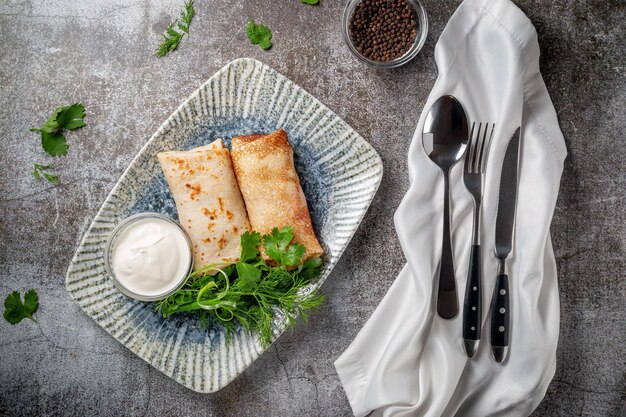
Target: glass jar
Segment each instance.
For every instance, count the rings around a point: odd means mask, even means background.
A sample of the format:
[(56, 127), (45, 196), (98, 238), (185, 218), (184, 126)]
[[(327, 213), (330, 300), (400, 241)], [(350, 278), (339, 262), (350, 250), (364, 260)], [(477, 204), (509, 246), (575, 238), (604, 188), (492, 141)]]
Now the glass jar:
[(428, 21), (427, 14), (423, 6), (419, 0), (405, 0), (412, 10), (417, 23), (417, 35), (411, 47), (402, 55), (389, 61), (379, 61), (373, 60), (363, 55), (354, 44), (350, 35), (350, 21), (356, 7), (363, 0), (349, 0), (344, 10), (342, 24), (342, 34), (345, 42), (351, 52), (361, 61), (373, 67), (382, 68), (394, 68), (405, 64), (414, 58), (419, 52), (423, 46), (427, 37), (428, 29)]
[[(176, 222), (170, 218), (164, 215), (156, 213), (140, 213), (129, 217), (122, 221), (112, 232), (104, 248), (104, 259), (105, 269), (116, 287), (124, 294), (129, 297), (142, 301), (155, 301), (163, 299), (177, 291), (185, 283), (188, 276), (193, 270), (194, 260), (194, 255), (192, 243), (190, 238), (186, 231)], [(151, 291), (142, 294), (129, 288), (116, 274), (113, 261), (116, 245), (121, 237), (135, 225), (145, 220), (154, 220), (174, 225), (184, 239), (185, 244), (180, 244), (179, 247), (183, 254), (188, 250), (189, 261), (185, 268), (186, 260), (187, 259), (183, 258), (177, 269), (181, 271), (180, 276), (175, 276), (163, 291), (158, 293)]]

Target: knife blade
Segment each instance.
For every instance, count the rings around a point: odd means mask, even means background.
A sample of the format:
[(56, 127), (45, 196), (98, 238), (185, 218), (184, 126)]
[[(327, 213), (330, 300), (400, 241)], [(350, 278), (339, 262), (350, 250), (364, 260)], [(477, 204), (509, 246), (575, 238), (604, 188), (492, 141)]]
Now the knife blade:
[(517, 195), (518, 167), (520, 128), (518, 127), (511, 138), (504, 157), (500, 181), (495, 233), (495, 243), (496, 257), (500, 259), (506, 259), (512, 250), (513, 230), (515, 215)]
[(495, 361), (502, 362), (506, 357), (508, 352), (510, 328), (509, 280), (506, 269), (506, 261), (512, 250), (516, 210), (518, 183), (518, 168), (521, 127), (518, 127), (509, 141), (504, 157), (500, 180), (495, 232), (495, 252), (498, 259), (498, 273), (492, 301), (491, 328), (491, 348)]

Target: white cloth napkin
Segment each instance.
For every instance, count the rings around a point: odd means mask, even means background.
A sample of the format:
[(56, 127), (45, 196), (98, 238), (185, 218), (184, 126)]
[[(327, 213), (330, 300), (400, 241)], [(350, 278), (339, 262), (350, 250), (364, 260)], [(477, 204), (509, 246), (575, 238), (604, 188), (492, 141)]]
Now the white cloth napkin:
[[(539, 50), (536, 31), (524, 13), (508, 0), (465, 0), (454, 14), (442, 33), (435, 50), (439, 76), (425, 106), (409, 150), (410, 187), (395, 215), (396, 230), (408, 262), (372, 316), (335, 365), (355, 415), (364, 416), (373, 411), (375, 416), (528, 416), (544, 396), (555, 370), (555, 355), (559, 331), (559, 302), (556, 267), (549, 230), (558, 191), (566, 149), (553, 106), (539, 71)], [(422, 148), (422, 129), (427, 112), (436, 98), (451, 93), (461, 101), (471, 121), (496, 122), (496, 128), (487, 165), (482, 211), (483, 323), (482, 339), (475, 357), (469, 360), (464, 351), (462, 339), (462, 311), (452, 320), (441, 319), (436, 312), (437, 270), (441, 252), (443, 197), (443, 176)], [(494, 251), (494, 233), (499, 181), (503, 158), (511, 135), (521, 122), (522, 127), (519, 188), (513, 253), (507, 263), (510, 278), (511, 334), (508, 357), (502, 365), (491, 358), (489, 339), (490, 304), (497, 267)], [(453, 168), (451, 175), (451, 229), (460, 309), (463, 304), (471, 241), (472, 201), (463, 184), (461, 162)]]

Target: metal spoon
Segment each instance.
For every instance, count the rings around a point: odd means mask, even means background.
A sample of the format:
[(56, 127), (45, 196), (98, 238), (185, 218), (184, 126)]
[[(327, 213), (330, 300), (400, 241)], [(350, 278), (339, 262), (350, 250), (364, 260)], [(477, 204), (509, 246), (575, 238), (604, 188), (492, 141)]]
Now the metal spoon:
[(444, 175), (444, 203), (442, 253), (439, 274), (439, 280), (437, 304), (437, 312), (443, 319), (453, 319), (458, 313), (459, 307), (453, 261), (450, 233), (449, 180), (449, 170), (462, 158), (468, 144), (469, 136), (467, 117), (463, 108), (456, 98), (448, 95), (440, 97), (432, 106), (426, 118), (423, 130), (423, 146), (430, 159), (439, 166)]

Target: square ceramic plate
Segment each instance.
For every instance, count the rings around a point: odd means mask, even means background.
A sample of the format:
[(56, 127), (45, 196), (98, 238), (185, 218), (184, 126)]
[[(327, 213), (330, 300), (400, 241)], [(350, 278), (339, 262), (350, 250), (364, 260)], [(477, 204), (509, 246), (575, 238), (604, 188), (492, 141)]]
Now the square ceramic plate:
[[(325, 252), (325, 261), (320, 279), (311, 284), (311, 290), (321, 285), (334, 267), (355, 232), (374, 196), (382, 178), (382, 162), (376, 151), (348, 125), (314, 97), (279, 73), (260, 62), (250, 59), (239, 59), (225, 66), (187, 99), (158, 130), (132, 162), (106, 199), (83, 239), (70, 265), (66, 280), (67, 290), (84, 311), (109, 333), (133, 352), (159, 370), (192, 390), (207, 393), (222, 389), (253, 362), (263, 351), (257, 338), (240, 330), (227, 344), (224, 330), (219, 327), (204, 329), (193, 316), (182, 316), (163, 319), (154, 309), (154, 304), (132, 300), (118, 291), (104, 270), (103, 251), (108, 235), (121, 220), (137, 212), (159, 212), (178, 219), (175, 206), (155, 154), (165, 150), (186, 150), (222, 138), (229, 147), (231, 136), (273, 131), (279, 128), (286, 130), (294, 150), (296, 167), (308, 202), (315, 230)], [(278, 316), (274, 324), (274, 340), (287, 328), (283, 317)]]

